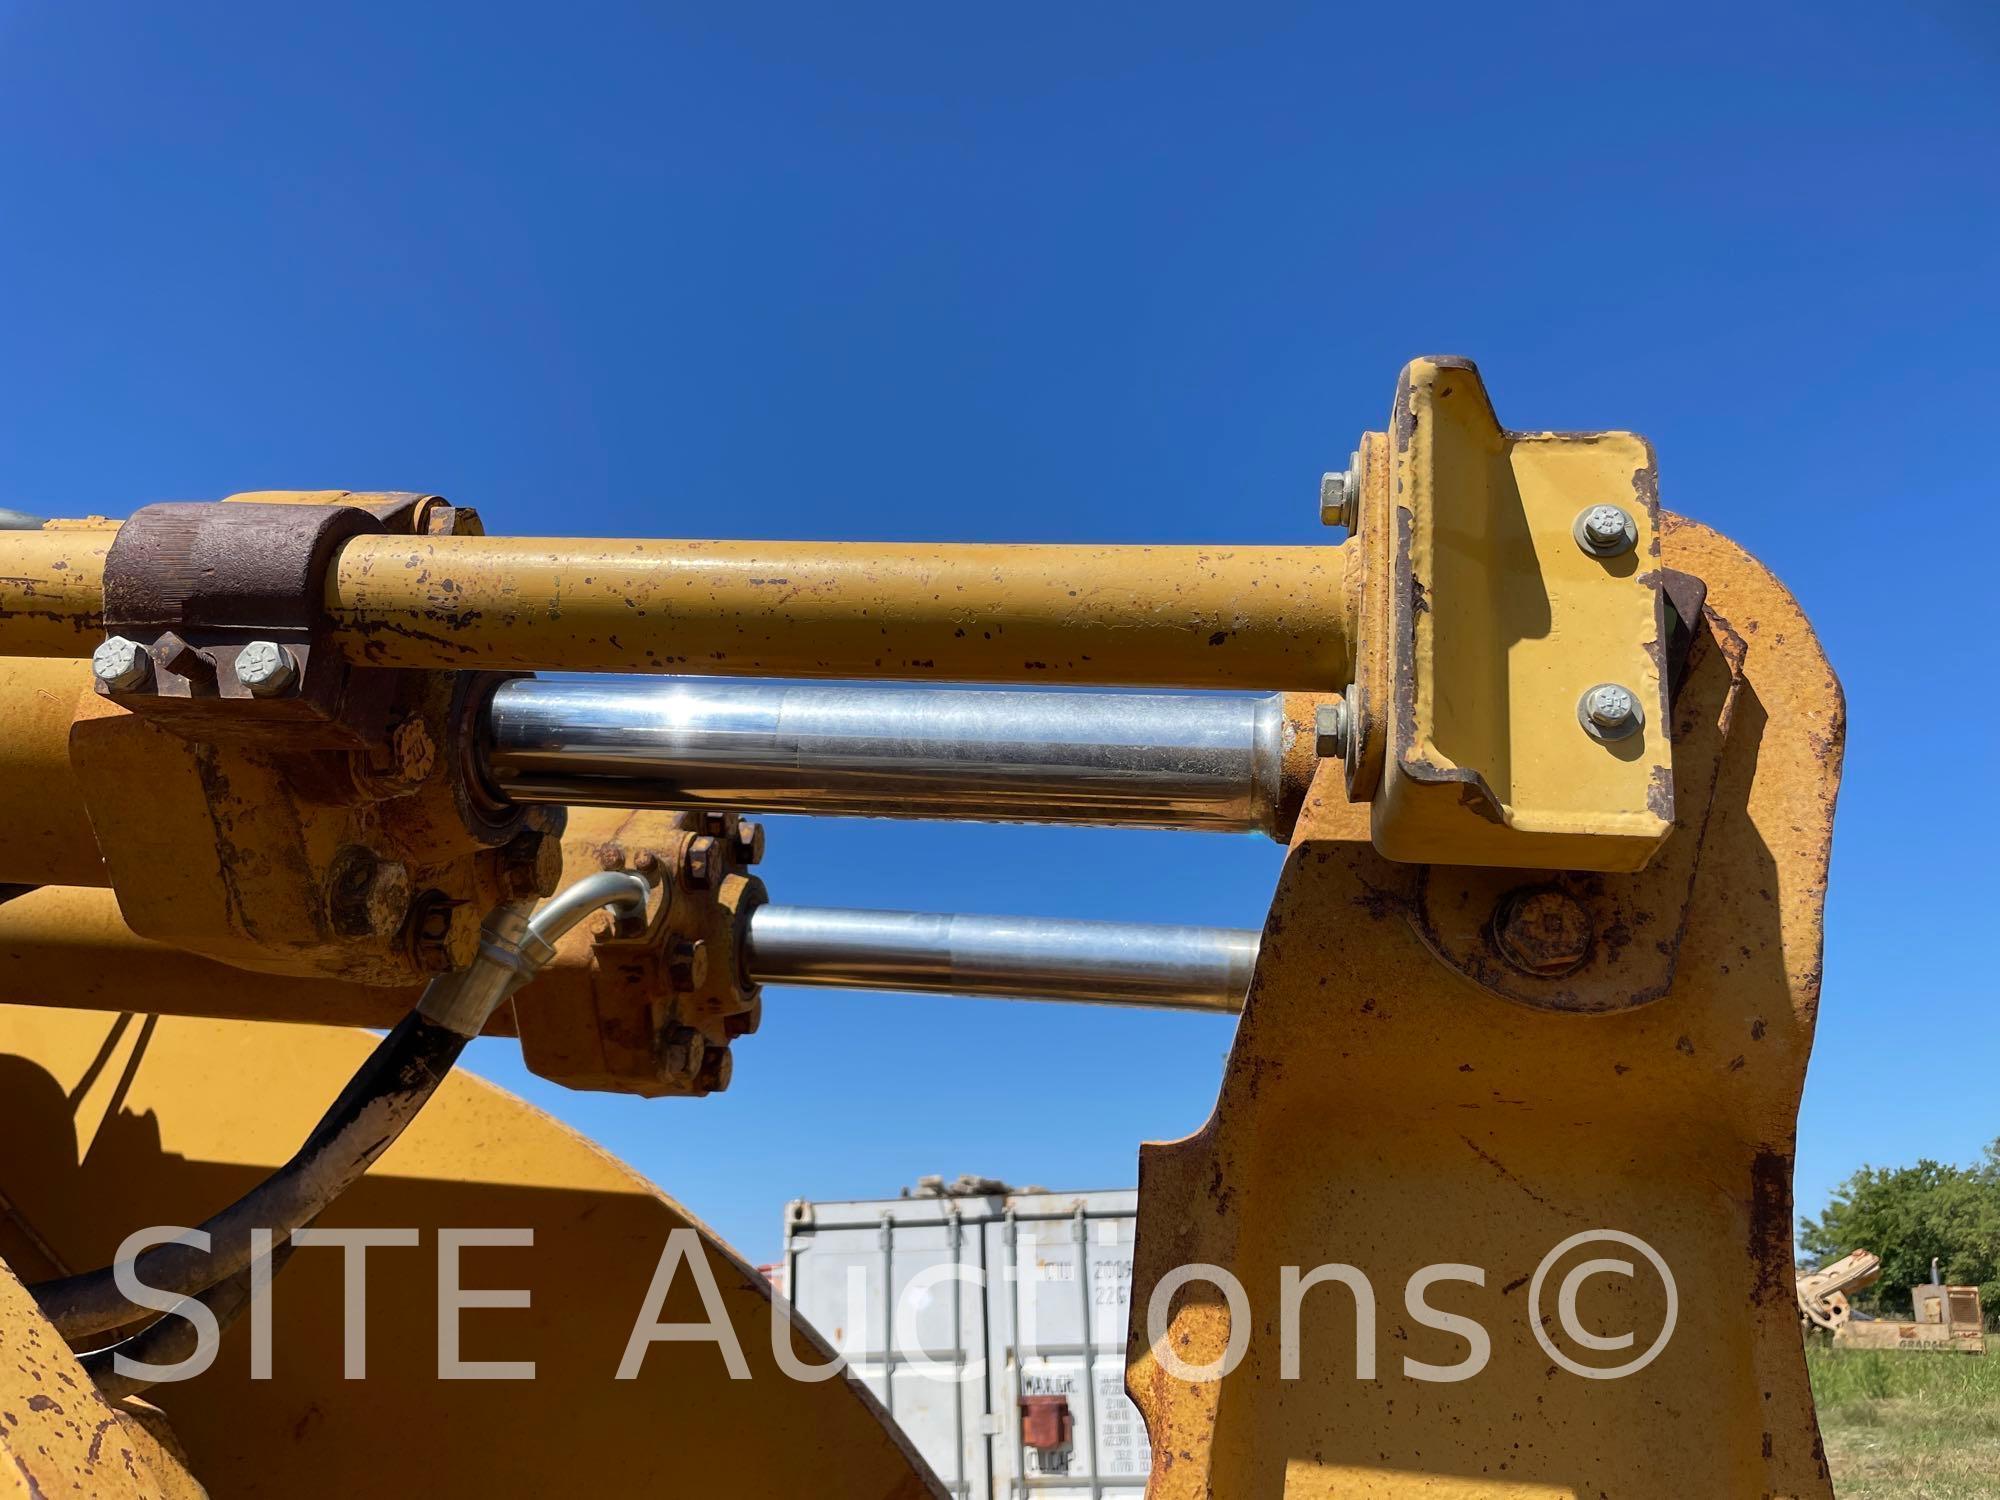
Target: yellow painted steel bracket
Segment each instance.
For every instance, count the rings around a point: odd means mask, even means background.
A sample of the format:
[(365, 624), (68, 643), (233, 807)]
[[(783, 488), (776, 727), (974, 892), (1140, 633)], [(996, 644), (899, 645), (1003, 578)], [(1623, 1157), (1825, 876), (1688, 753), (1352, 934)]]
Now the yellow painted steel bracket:
[[(1601, 870), (1641, 869), (1673, 824), (1672, 756), (1665, 715), (1667, 614), (1660, 563), (1656, 465), (1649, 444), (1633, 434), (1504, 431), (1472, 362), (1443, 357), (1412, 362), (1399, 381), (1388, 431), (1364, 440), (1355, 482), (1360, 560), (1358, 647), (1345, 738), (1349, 795), (1372, 803), (1373, 842), (1386, 857), (1402, 861)], [(1625, 693), (1631, 708), (1613, 733), (1594, 724), (1584, 702), (1596, 687)], [(1621, 533), (1600, 548), (1586, 531), (1586, 521), (1601, 512)]]
[[(1674, 705), (1676, 825), (1653, 863), (1633, 874), (1400, 866), (1370, 846), (1370, 816), (1324, 768), (1299, 819), (1264, 934), (1262, 952), (1213, 1116), (1192, 1138), (1143, 1148), (1128, 1387), (1152, 1434), (1154, 1500), (1200, 1497), (1830, 1497), (1793, 1308), (1791, 1167), (1797, 1109), (1819, 1000), (1822, 903), (1845, 720), (1840, 691), (1798, 606), (1758, 563), (1705, 527), (1664, 517), (1660, 560), (1708, 584)], [(1176, 1267), (1226, 1267), (1246, 1296), (1236, 1309), (1207, 1281), (1165, 1290), (1160, 1345), (1148, 1338), (1148, 1302)], [(1234, 1334), (1242, 1361), (1212, 1382), (1183, 1376), (1226, 1352)], [(1296, 1336), (1286, 1340), (1286, 1276), (1300, 1277)], [(1350, 1267), (1367, 1289), (1308, 1277), (1327, 1266)], [(1651, 1363), (1605, 1379), (1659, 1343)]]

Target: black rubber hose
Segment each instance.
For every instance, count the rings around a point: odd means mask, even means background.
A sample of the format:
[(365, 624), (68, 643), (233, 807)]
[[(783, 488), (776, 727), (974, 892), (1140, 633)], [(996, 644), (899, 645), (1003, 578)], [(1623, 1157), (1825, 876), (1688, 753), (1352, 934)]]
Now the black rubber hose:
[[(215, 1315), (218, 1338), (251, 1303), (254, 1264), (183, 1302), (136, 1334), (116, 1344), (77, 1355), (80, 1364), (106, 1399), (113, 1401), (148, 1390), (156, 1382), (119, 1371), (116, 1357), (156, 1366), (175, 1366), (193, 1355), (199, 1346), (200, 1330), (182, 1311), (188, 1302), (201, 1302)], [(268, 1276), (275, 1277), (295, 1251), (294, 1241), (287, 1239), (276, 1244), (268, 1258)]]
[[(319, 1214), (344, 1191), (397, 1139), (451, 1070), (469, 1037), (413, 1011), (380, 1042), (292, 1158), (254, 1189), (198, 1226), (210, 1236), (207, 1251), (181, 1240), (155, 1246), (125, 1264), (145, 1287), (180, 1296), (196, 1296), (246, 1270), (253, 1260), (252, 1230), (269, 1228), (280, 1242)], [(118, 1290), (112, 1266), (33, 1285), (30, 1290), (46, 1318), (71, 1342), (139, 1321), (154, 1311), (131, 1302)]]

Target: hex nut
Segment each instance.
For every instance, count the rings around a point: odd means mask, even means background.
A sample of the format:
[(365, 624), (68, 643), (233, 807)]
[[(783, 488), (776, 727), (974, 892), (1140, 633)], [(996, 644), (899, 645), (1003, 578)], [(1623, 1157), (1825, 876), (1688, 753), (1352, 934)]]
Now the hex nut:
[(709, 889), (715, 882), (719, 841), (713, 836), (702, 835), (690, 839), (684, 849), (681, 875), (683, 884), (690, 890), (698, 891)]
[(466, 903), (454, 900), (441, 890), (424, 891), (414, 902), (404, 929), (411, 957), (421, 969), (434, 973), (448, 973), (470, 963), (477, 948), (479, 923), (476, 911)]
[(563, 863), (561, 840), (547, 833), (528, 830), (516, 835), (501, 851), (500, 864), (503, 881), (509, 895), (518, 898), (551, 896), (559, 884)]
[(1638, 539), (1637, 525), (1632, 515), (1621, 506), (1605, 503), (1588, 507), (1577, 516), (1573, 526), (1573, 536), (1583, 550), (1596, 557), (1609, 559), (1635, 549)]
[(282, 645), (268, 640), (253, 640), (239, 650), (235, 659), (237, 681), (255, 697), (266, 698), (280, 696), (292, 687), (297, 678), (297, 665), (292, 653)]
[(1344, 472), (1329, 472), (1322, 475), (1320, 490), (1320, 518), (1323, 525), (1347, 527), (1350, 523), (1352, 497), (1351, 474)]
[[(399, 861), (380, 859), (364, 846), (348, 846), (335, 859), (328, 880), (329, 913), (336, 931), (345, 936), (360, 937), (394, 933), (402, 926), (409, 909), (412, 885), (407, 867)], [(448, 939), (448, 926), (443, 936)]]
[(1351, 730), (1351, 715), (1347, 700), (1344, 698), (1335, 702), (1318, 704), (1315, 710), (1315, 752), (1322, 759), (1345, 759)]
[(701, 1072), (707, 1048), (706, 1039), (698, 1029), (676, 1024), (665, 1031), (660, 1041), (659, 1060), (661, 1077), (666, 1080), (694, 1080)]
[(726, 1047), (710, 1047), (705, 1050), (695, 1082), (697, 1092), (704, 1093), (726, 1091), (733, 1075), (733, 1059), (731, 1051)]
[(1644, 714), (1636, 695), (1620, 684), (1604, 683), (1591, 687), (1578, 702), (1578, 719), (1585, 731), (1600, 741), (1613, 742), (1629, 737), (1644, 726)]
[(764, 858), (766, 834), (763, 825), (751, 819), (740, 819), (735, 830), (736, 859), (741, 864), (747, 866), (758, 864)]
[(705, 982), (708, 970), (708, 946), (706, 942), (696, 939), (678, 941), (673, 944), (669, 959), (669, 974), (675, 988), (683, 992), (696, 990)]
[(95, 648), (90, 659), (95, 680), (111, 691), (132, 691), (146, 684), (152, 676), (152, 660), (145, 648), (136, 642), (121, 636), (111, 636)]
[(1506, 961), (1523, 974), (1553, 979), (1574, 971), (1588, 959), (1594, 942), (1594, 923), (1581, 901), (1555, 886), (1533, 886), (1508, 891), (1497, 903), (1490, 931), (1495, 947)]
[(421, 717), (411, 715), (398, 722), (391, 733), (390, 752), (395, 776), (404, 783), (414, 785), (426, 779), (437, 765), (437, 748), (427, 725)]

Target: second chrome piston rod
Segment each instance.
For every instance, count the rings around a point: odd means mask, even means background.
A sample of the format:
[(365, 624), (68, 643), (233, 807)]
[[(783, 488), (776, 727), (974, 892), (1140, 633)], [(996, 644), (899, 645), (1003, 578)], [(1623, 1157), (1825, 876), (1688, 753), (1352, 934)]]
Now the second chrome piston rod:
[(752, 979), (767, 983), (1015, 998), (1117, 1003), (1226, 1012), (1241, 1011), (1261, 941), (1257, 930), (1101, 921), (766, 905), (754, 910), (748, 920), (746, 966)]
[(607, 678), (588, 682), (517, 680), (500, 685), (487, 708), (480, 736), (485, 775), (496, 791), (516, 802), (998, 821), (1088, 823), (1277, 833), (1286, 735), (1282, 695), (1200, 695), (658, 681)]

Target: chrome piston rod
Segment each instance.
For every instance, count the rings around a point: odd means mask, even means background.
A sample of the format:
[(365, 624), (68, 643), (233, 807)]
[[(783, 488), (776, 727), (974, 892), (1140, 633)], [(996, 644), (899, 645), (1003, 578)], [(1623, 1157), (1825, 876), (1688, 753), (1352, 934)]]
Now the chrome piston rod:
[(1225, 1012), (1241, 1011), (1261, 939), (1255, 930), (1096, 921), (767, 905), (755, 908), (748, 921), (746, 964), (751, 978), (761, 983), (1017, 998), (1119, 1003)]
[(481, 737), (485, 773), (495, 788), (516, 802), (673, 809), (729, 808), (755, 811), (999, 821), (1096, 823), (1226, 831), (1274, 831), (1285, 735), (1282, 696), (1089, 693), (603, 679), (586, 682), (515, 680), (502, 684), (489, 703)]

